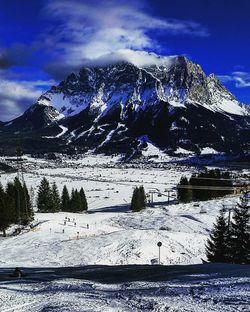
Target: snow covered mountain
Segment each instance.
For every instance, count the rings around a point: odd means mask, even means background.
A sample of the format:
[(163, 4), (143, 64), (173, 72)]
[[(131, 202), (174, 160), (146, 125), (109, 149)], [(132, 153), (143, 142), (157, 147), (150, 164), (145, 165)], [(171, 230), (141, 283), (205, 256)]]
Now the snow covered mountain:
[[(237, 101), (233, 95), (225, 88), (213, 74), (206, 76), (201, 67), (181, 56), (171, 58), (160, 63), (140, 67), (131, 63), (122, 61), (115, 64), (99, 67), (82, 68), (78, 74), (71, 74), (57, 86), (53, 87), (42, 95), (37, 102), (20, 117), (10, 122), (0, 126), (0, 137), (15, 132), (21, 139), (32, 131), (34, 141), (46, 140), (46, 146), (48, 150), (54, 149), (71, 150), (76, 148), (82, 151), (93, 150), (97, 152), (138, 154), (147, 147), (148, 142), (167, 152), (174, 151), (179, 148), (193, 151), (198, 153), (205, 148), (212, 148), (220, 152), (225, 152), (229, 153), (249, 150), (250, 142), (250, 112), (248, 108)], [(49, 142), (53, 141), (53, 148)]]

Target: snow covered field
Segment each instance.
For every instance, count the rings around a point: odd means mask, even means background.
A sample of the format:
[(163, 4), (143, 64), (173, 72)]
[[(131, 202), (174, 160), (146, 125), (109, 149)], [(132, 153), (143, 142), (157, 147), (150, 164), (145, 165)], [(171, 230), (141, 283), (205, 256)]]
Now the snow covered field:
[[(166, 168), (154, 168), (150, 166), (136, 165), (120, 165), (112, 159), (91, 156), (81, 160), (60, 162), (35, 161), (30, 158), (25, 166), (26, 170), (25, 177), (28, 187), (32, 186), (36, 191), (42, 177), (46, 176), (50, 182), (56, 181), (60, 191), (65, 183), (69, 189), (84, 187), (89, 205), (89, 213), (79, 214), (64, 213), (46, 214), (36, 213), (34, 222), (37, 226), (31, 231), (24, 232), (18, 236), (0, 239), (0, 250), (2, 254), (0, 261), (0, 266), (29, 266), (44, 265), (48, 266), (102, 264), (149, 264), (158, 258), (158, 249), (156, 245), (158, 241), (162, 241), (161, 256), (161, 264), (180, 264), (201, 263), (201, 258), (205, 258), (204, 251), (204, 244), (217, 214), (222, 205), (237, 201), (237, 196), (195, 204), (174, 204), (174, 191), (170, 192), (169, 204), (167, 190), (174, 188), (183, 174), (190, 175), (192, 171), (188, 168), (171, 165)], [(134, 186), (144, 185), (146, 192), (155, 191), (152, 206), (139, 213), (133, 213), (128, 209)], [(4, 185), (17, 174), (2, 174), (1, 181)], [(68, 218), (72, 221), (64, 223), (64, 219)], [(207, 213), (200, 213), (201, 209)]]
[(160, 266), (101, 267), (69, 268), (62, 268), (57, 270), (53, 268), (46, 268), (26, 269), (27, 277), (17, 280), (6, 279), (7, 270), (0, 269), (0, 302), (1, 312), (43, 312), (47, 311), (66, 312), (94, 311), (115, 312), (138, 312), (143, 311), (168, 312), (204, 312), (217, 311), (224, 312), (249, 311), (250, 301), (249, 287), (250, 283), (250, 273), (249, 266), (231, 265), (198, 265), (194, 266), (172, 266), (168, 267)]
[[(235, 196), (193, 204), (175, 204), (174, 188), (183, 174), (190, 175), (194, 169), (173, 164), (137, 164), (118, 164), (117, 159), (89, 156), (79, 160), (66, 160), (59, 162), (28, 159), (25, 165), (25, 179), (28, 187), (32, 186), (36, 190), (43, 176), (47, 177), (50, 182), (56, 181), (60, 191), (65, 183), (69, 189), (84, 187), (89, 206), (88, 213), (79, 214), (63, 213), (47, 214), (35, 213), (35, 227), (31, 230), (23, 231), (20, 236), (0, 238), (0, 268), (21, 267), (52, 267), (90, 265), (109, 265), (150, 264), (158, 260), (158, 251), (157, 242), (161, 241), (161, 264), (167, 265), (182, 264), (199, 264), (205, 257), (205, 242), (217, 215), (223, 204), (234, 204), (239, 198)], [(250, 311), (243, 298), (247, 293), (249, 279), (228, 278), (224, 276), (222, 280), (208, 281), (207, 292), (198, 290), (201, 284), (196, 280), (188, 284), (178, 281), (155, 283), (140, 283), (109, 285), (71, 279), (62, 279), (40, 283), (5, 281), (0, 284), (0, 312), (15, 311), (186, 311), (231, 311)], [(161, 196), (154, 194), (154, 204), (140, 213), (132, 213), (128, 209), (134, 186), (144, 185), (146, 192), (155, 191)], [(0, 181), (3, 185), (12, 180), (16, 174), (1, 174)], [(232, 294), (239, 305), (228, 303)], [(210, 295), (217, 298), (211, 303)], [(6, 304), (14, 299), (13, 305)], [(171, 188), (169, 201), (167, 194)], [(70, 219), (65, 225), (65, 217)], [(247, 296), (249, 305), (249, 292)]]

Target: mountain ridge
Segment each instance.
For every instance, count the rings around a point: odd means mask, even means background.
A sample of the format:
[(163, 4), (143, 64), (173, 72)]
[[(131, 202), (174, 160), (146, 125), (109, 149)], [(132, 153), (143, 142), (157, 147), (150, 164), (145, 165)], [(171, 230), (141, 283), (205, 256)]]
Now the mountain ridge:
[[(232, 93), (227, 90), (213, 74), (206, 76), (200, 65), (191, 62), (185, 56), (174, 57), (165, 65), (148, 65), (144, 67), (140, 67), (128, 62), (121, 62), (103, 67), (84, 67), (76, 74), (72, 73), (66, 79), (43, 94), (34, 105), (29, 108), (22, 116), (1, 127), (0, 137), (5, 133), (16, 131), (22, 132), (35, 130), (40, 139), (51, 138), (58, 139), (60, 147), (64, 146), (64, 151), (72, 148), (83, 152), (89, 150), (108, 153), (128, 153), (134, 155), (139, 155), (142, 149), (146, 148), (147, 142), (140, 137), (146, 137), (158, 147), (166, 152), (173, 151), (180, 147), (198, 153), (204, 147), (210, 147), (222, 152), (230, 153), (246, 151), (249, 147), (250, 111), (242, 104), (238, 102)], [(20, 121), (26, 122), (26, 127), (19, 125)], [(36, 120), (34, 126), (31, 119)]]

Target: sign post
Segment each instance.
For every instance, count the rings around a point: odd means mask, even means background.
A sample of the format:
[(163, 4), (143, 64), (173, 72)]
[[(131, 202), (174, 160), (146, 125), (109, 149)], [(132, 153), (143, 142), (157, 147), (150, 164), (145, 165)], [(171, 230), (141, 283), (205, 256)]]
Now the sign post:
[(159, 248), (159, 266), (160, 264), (160, 248), (162, 245), (162, 243), (160, 242), (158, 242), (157, 245)]

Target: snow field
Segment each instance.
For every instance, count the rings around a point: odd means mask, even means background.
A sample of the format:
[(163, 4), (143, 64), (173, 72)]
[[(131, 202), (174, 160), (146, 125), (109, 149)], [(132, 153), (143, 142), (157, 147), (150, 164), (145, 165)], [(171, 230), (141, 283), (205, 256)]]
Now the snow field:
[(212, 277), (208, 276), (193, 276), (188, 279), (182, 278), (174, 281), (158, 282), (139, 282), (116, 284), (103, 284), (96, 282), (74, 279), (59, 279), (52, 281), (36, 282), (16, 281), (5, 282), (4, 287), (0, 287), (0, 292), (1, 298), (0, 302), (1, 312), (42, 312), (46, 311), (67, 312), (81, 312), (85, 311), (106, 312), (138, 312), (142, 311), (163, 312), (167, 311), (174, 312), (228, 312), (249, 311), (249, 278), (240, 277), (222, 278)]
[[(200, 203), (195, 207), (193, 203), (185, 204), (174, 204), (171, 196), (169, 205), (166, 190), (176, 186), (182, 174), (191, 175), (191, 170), (184, 167), (180, 168), (173, 166), (168, 169), (156, 168), (137, 168), (114, 166), (114, 158), (111, 162), (104, 158), (88, 156), (82, 160), (72, 161), (66, 161), (60, 164), (29, 159), (26, 167), (25, 180), (28, 187), (33, 187), (36, 192), (42, 178), (47, 177), (50, 182), (56, 182), (60, 191), (66, 183), (68, 189), (84, 187), (89, 206), (89, 213), (77, 214), (64, 213), (46, 214), (36, 213), (34, 223), (36, 227), (30, 231), (24, 231), (21, 235), (0, 240), (0, 251), (2, 255), (0, 262), (1, 267), (20, 266), (63, 266), (93, 264), (148, 264), (158, 260), (158, 251), (157, 242), (162, 241), (161, 254), (161, 264), (188, 264), (201, 263), (201, 258), (205, 258), (205, 242), (212, 227), (219, 210), (224, 203), (231, 203), (237, 201), (237, 197), (233, 197)], [(154, 207), (149, 207), (139, 213), (132, 213), (128, 210), (134, 186), (144, 185), (146, 192), (158, 190), (161, 196), (154, 194)], [(0, 180), (3, 185), (14, 178), (16, 174), (2, 174)], [(207, 213), (200, 214), (201, 206)], [(64, 225), (65, 217), (71, 220)]]

